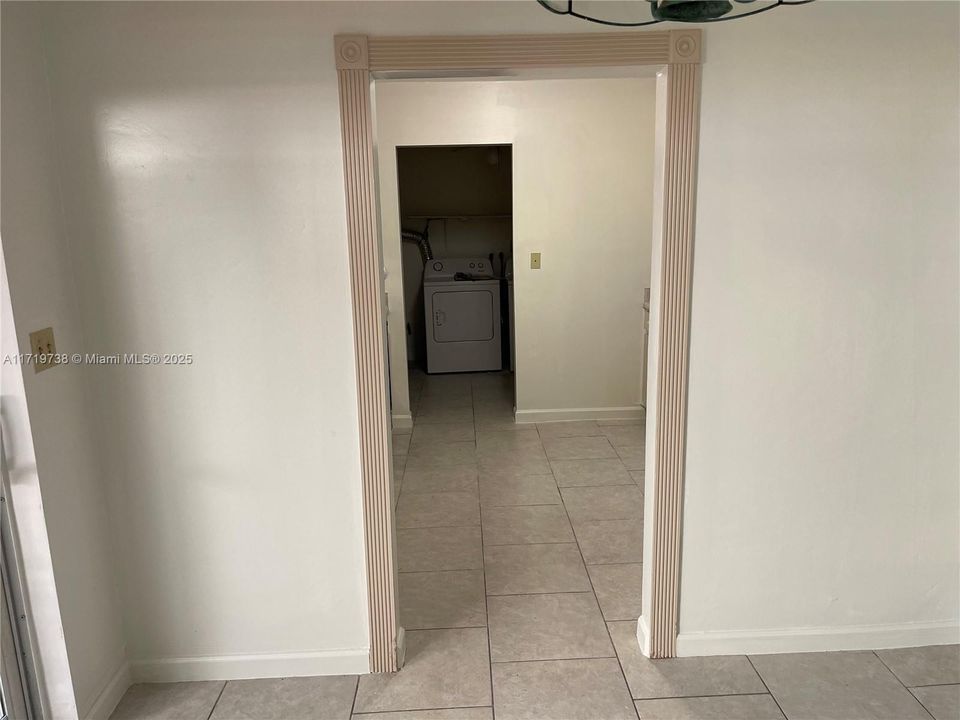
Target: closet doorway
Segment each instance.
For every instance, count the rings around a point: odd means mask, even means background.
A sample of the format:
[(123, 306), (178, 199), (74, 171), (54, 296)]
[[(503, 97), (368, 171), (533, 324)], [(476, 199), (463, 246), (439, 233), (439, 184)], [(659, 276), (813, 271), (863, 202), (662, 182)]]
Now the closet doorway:
[[(510, 145), (404, 146), (396, 149), (400, 226), (404, 321), (403, 334), (406, 348), (410, 412), (413, 417), (421, 410), (421, 392), (426, 375), (465, 373), (502, 375), (495, 383), (512, 392), (514, 386), (512, 288), (513, 281), (512, 150)], [(390, 345), (397, 349), (398, 340), (391, 336), (401, 328), (390, 327)], [(404, 369), (391, 368), (392, 378)]]

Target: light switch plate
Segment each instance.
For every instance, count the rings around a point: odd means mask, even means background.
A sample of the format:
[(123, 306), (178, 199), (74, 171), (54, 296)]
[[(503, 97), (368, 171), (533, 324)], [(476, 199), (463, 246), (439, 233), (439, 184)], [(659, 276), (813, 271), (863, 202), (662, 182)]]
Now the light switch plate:
[(541, 252), (534, 252), (530, 254), (530, 269), (541, 269)]
[(51, 368), (55, 365), (56, 348), (53, 330), (51, 326), (43, 329), (31, 332), (29, 336), (32, 358), (36, 373)]

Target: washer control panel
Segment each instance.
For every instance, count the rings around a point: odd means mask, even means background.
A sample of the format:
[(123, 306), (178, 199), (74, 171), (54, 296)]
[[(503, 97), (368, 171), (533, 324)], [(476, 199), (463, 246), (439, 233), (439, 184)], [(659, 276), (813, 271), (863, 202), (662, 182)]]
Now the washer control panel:
[(461, 273), (473, 276), (493, 276), (493, 271), (487, 258), (445, 258), (428, 261), (424, 271), (424, 281), (454, 280), (457, 274)]

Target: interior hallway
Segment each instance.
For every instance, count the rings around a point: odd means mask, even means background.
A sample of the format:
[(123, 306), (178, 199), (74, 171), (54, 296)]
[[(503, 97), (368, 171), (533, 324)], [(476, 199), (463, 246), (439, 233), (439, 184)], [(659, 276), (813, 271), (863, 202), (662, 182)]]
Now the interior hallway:
[[(526, 426), (513, 423), (513, 376), (505, 373), (428, 376), (415, 372), (410, 379), (414, 431), (394, 436), (395, 476), (400, 481), (397, 509), (400, 617), (408, 637), (408, 670), (416, 670), (417, 654), (425, 654), (423, 676), (432, 676), (428, 690), (416, 680), (407, 688), (388, 678), (363, 679), (358, 694), (356, 711), (483, 705), (493, 704), (497, 717), (637, 717), (615, 646), (628, 657), (640, 609), (642, 544), (644, 427), (642, 421), (576, 422)], [(455, 677), (443, 678), (448, 667), (460, 668)], [(490, 717), (489, 711), (450, 717)]]
[(960, 646), (948, 646), (888, 651), (690, 658), (650, 661), (638, 652), (635, 631), (640, 608), (644, 437), (643, 421), (574, 422), (527, 426), (514, 425), (512, 376), (500, 373), (427, 376), (417, 373), (410, 375), (414, 430), (394, 434), (400, 610), (407, 641), (406, 666), (398, 674), (133, 686), (115, 712), (113, 718), (181, 718), (188, 720), (233, 720), (237, 718), (395, 720), (672, 720), (822, 718), (912, 720), (955, 720), (960, 714)]

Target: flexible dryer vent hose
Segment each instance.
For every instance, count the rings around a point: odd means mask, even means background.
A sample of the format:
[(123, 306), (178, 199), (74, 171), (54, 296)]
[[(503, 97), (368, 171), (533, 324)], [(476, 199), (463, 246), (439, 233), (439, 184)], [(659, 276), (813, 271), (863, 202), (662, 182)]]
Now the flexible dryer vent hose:
[(434, 256), (429, 241), (427, 233), (403, 229), (401, 235), (403, 241), (414, 243), (418, 245), (424, 265), (428, 261), (433, 260)]

